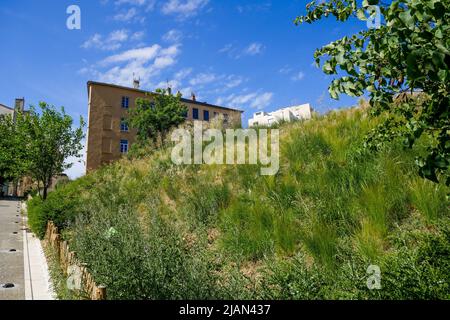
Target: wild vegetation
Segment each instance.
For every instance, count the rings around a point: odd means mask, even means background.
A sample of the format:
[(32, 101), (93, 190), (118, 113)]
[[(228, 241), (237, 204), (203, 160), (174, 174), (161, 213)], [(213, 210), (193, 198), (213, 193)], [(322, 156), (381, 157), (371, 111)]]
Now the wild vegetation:
[[(365, 108), (355, 108), (347, 111), (334, 112), (308, 121), (280, 125), (280, 170), (276, 176), (260, 176), (259, 165), (174, 165), (170, 158), (170, 148), (163, 148), (142, 159), (122, 160), (59, 188), (43, 203), (38, 197), (29, 204), (30, 223), (34, 231), (41, 235), (47, 219), (55, 219), (80, 259), (87, 263), (96, 281), (107, 286), (109, 299), (245, 298), (304, 299), (450, 299), (450, 210), (446, 195), (449, 187), (420, 178), (415, 167), (415, 157), (426, 153), (426, 139), (421, 139), (410, 149), (405, 149), (400, 139), (395, 139), (375, 153), (362, 147), (366, 134), (382, 120), (370, 118)], [(381, 289), (370, 290), (367, 286), (369, 265), (378, 265), (381, 271)]]

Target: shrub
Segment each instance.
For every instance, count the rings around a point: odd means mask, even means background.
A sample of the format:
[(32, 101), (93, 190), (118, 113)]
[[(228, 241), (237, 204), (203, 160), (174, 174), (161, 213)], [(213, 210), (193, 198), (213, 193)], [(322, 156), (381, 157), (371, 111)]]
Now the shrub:
[(27, 202), (29, 224), (32, 231), (40, 238), (44, 237), (48, 221), (53, 221), (57, 227), (61, 230), (65, 229), (75, 218), (80, 211), (80, 206), (83, 200), (81, 192), (86, 192), (93, 183), (92, 179), (89, 177), (85, 177), (58, 187), (56, 191), (50, 192), (46, 200), (44, 202), (41, 197), (36, 196)]
[[(450, 225), (448, 220), (443, 225), (432, 232), (422, 231), (413, 236), (409, 231), (400, 231), (402, 240), (397, 243), (395, 249), (390, 254), (374, 263), (364, 259), (356, 252), (348, 251), (352, 259), (348, 263), (337, 266), (332, 272), (325, 270), (317, 264), (308, 265), (306, 256), (300, 253), (292, 259), (288, 259), (271, 261), (265, 271), (266, 277), (259, 290), (260, 297), (267, 299), (387, 299), (394, 300), (417, 299), (450, 299)], [(365, 272), (370, 264), (376, 264), (380, 266), (381, 276), (381, 288), (370, 290), (367, 286), (367, 280), (370, 275)]]
[(202, 249), (200, 244), (189, 247), (176, 230), (155, 213), (151, 213), (144, 219), (149, 219), (145, 224), (141, 221), (135, 211), (129, 207), (122, 206), (115, 209), (91, 204), (90, 213), (80, 216), (74, 226), (71, 242), (80, 259), (88, 264), (96, 281), (108, 286), (108, 298), (113, 299), (198, 299), (221, 298), (221, 292), (216, 284), (217, 280), (214, 271), (214, 265)]

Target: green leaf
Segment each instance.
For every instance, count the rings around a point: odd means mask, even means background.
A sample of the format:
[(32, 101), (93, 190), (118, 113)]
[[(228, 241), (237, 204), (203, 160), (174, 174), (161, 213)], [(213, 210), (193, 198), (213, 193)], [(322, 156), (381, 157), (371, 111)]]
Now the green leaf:
[(414, 27), (414, 20), (411, 15), (410, 12), (411, 11), (405, 11), (399, 14), (399, 16), (400, 20), (410, 29)]
[(365, 14), (365, 10), (361, 8), (357, 10), (357, 17), (358, 19), (363, 21), (367, 21), (367, 18)]

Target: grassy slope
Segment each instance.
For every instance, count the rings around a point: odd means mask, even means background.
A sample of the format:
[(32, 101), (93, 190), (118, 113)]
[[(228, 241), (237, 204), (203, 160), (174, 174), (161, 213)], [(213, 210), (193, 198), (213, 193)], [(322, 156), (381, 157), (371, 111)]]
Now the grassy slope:
[[(303, 123), (282, 124), (281, 129), (281, 168), (277, 176), (259, 176), (259, 166), (176, 166), (171, 163), (169, 150), (162, 150), (143, 160), (118, 162), (63, 188), (51, 195), (49, 212), (65, 211), (70, 217), (77, 216), (77, 222), (69, 224), (66, 233), (78, 254), (90, 267), (96, 278), (108, 286), (110, 298), (351, 298), (449, 298), (449, 208), (445, 198), (446, 189), (423, 180), (415, 174), (414, 155), (421, 149), (404, 151), (397, 143), (375, 155), (361, 151), (364, 136), (374, 124), (361, 110), (348, 110)], [(366, 269), (371, 264), (380, 265), (382, 274), (382, 290), (368, 290)], [(37, 202), (33, 207), (37, 217), (41, 207)], [(65, 219), (60, 217), (61, 226), (66, 226)]]

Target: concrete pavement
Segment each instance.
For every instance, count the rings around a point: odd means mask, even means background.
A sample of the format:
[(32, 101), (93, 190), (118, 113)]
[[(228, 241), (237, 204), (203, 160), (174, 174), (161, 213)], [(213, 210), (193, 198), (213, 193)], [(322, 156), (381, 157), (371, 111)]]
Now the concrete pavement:
[(13, 200), (0, 200), (0, 300), (21, 300), (25, 299), (24, 259), (23, 254), (22, 221), (20, 214), (20, 202)]
[(0, 300), (50, 300), (55, 299), (55, 295), (51, 288), (50, 281), (46, 259), (43, 252), (40, 240), (33, 235), (29, 230), (27, 226), (27, 215), (21, 216), (21, 208), (26, 214), (26, 206), (15, 200), (0, 200)]
[[(54, 300), (56, 296), (52, 289), (48, 269), (47, 262), (39, 239), (32, 233), (27, 230), (23, 230), (23, 240), (24, 264), (25, 296), (25, 300)], [(23, 224), (27, 226), (28, 217), (26, 213), (27, 212), (25, 203), (22, 208), (25, 214), (23, 217)]]

